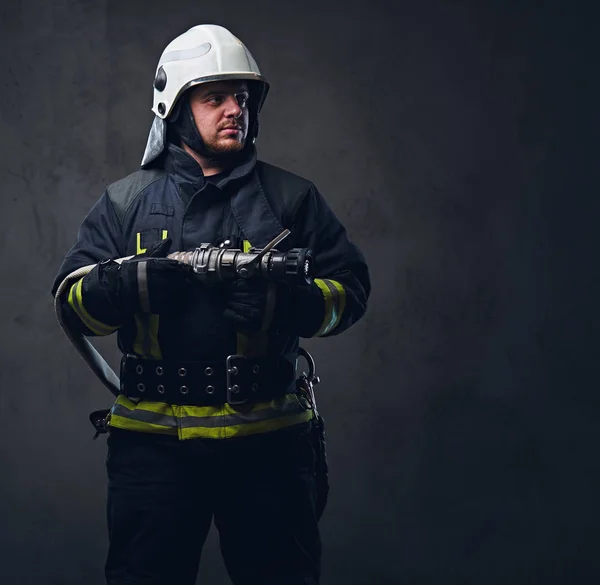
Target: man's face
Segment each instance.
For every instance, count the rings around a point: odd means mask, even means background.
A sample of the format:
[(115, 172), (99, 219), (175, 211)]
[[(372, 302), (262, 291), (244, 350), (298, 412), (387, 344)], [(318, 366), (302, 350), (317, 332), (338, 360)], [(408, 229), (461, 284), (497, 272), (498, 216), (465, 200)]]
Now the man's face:
[(195, 122), (206, 148), (210, 151), (221, 154), (238, 152), (243, 149), (247, 135), (248, 129), (249, 114), (247, 105), (248, 99), (248, 86), (244, 81), (229, 80), (211, 82), (203, 84), (191, 89), (189, 100), (191, 109)]

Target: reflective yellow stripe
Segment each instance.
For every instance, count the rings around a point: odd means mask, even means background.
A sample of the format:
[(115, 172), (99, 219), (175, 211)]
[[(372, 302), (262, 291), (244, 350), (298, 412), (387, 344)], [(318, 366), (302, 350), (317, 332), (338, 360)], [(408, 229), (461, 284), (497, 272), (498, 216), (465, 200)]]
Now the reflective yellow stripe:
[[(142, 357), (156, 359), (162, 359), (162, 353), (158, 341), (159, 316), (154, 314), (140, 313), (134, 316), (136, 327), (136, 337), (134, 343), (134, 352)], [(147, 250), (141, 248), (141, 232), (136, 233), (136, 253), (141, 254)], [(168, 237), (168, 230), (162, 230), (162, 241)]]
[(243, 240), (243, 252), (246, 253), (250, 251), (251, 245), (249, 241), (247, 240)]
[[(141, 248), (141, 232), (137, 232), (136, 235), (136, 254), (140, 254), (146, 252), (147, 248)], [(161, 239), (164, 240), (168, 237), (168, 230), (162, 230)]]
[(141, 232), (137, 232), (136, 237), (136, 254), (140, 254), (145, 252), (146, 251), (145, 247), (143, 250), (141, 247)]
[(144, 357), (149, 357), (149, 349), (146, 334), (148, 330), (146, 323), (145, 314), (139, 313), (134, 315), (134, 319), (136, 324), (136, 337), (134, 341), (133, 348), (135, 354)]
[(337, 281), (333, 280), (326, 280), (331, 284), (337, 288), (339, 296), (338, 297), (338, 315), (337, 322), (334, 327), (340, 322), (344, 312), (346, 305), (346, 292), (342, 284)]
[[(173, 408), (169, 404), (154, 402), (148, 402), (144, 401), (137, 404), (122, 395), (116, 399), (111, 411), (109, 426), (122, 429), (135, 431), (173, 435), (178, 436), (178, 427), (177, 420), (174, 416)], [(135, 418), (135, 412), (142, 414)], [(144, 411), (149, 415), (151, 416), (144, 416)]]
[(178, 436), (178, 432), (176, 427), (170, 428), (160, 426), (145, 422), (141, 422), (128, 418), (117, 415), (112, 415), (108, 426), (128, 430), (149, 433), (155, 433)]
[(162, 353), (158, 341), (159, 315), (144, 313), (138, 313), (133, 316), (136, 324), (136, 335), (133, 346), (134, 353), (145, 358), (162, 359)]
[(119, 405), (130, 411), (137, 410), (141, 410), (160, 415), (172, 417), (172, 424), (174, 425), (177, 418), (182, 416), (181, 409), (186, 408), (186, 416), (194, 416), (202, 418), (212, 416), (218, 416), (222, 414), (223, 410), (222, 406), (207, 406), (203, 407), (197, 406), (180, 406), (168, 404), (163, 402), (147, 401), (146, 400), (136, 403), (124, 396), (119, 396), (114, 405)]
[(301, 408), (295, 395), (289, 395), (277, 401), (260, 403), (260, 408), (253, 408), (247, 412), (233, 410), (230, 405), (226, 404), (220, 407), (212, 407), (213, 412), (201, 413), (206, 407), (180, 406), (169, 406), (165, 409), (150, 409), (144, 408), (144, 402), (140, 403), (138, 407), (130, 408), (126, 405), (117, 403), (113, 406), (112, 414), (130, 418), (135, 420), (169, 428), (177, 425), (181, 428), (193, 428), (200, 427), (216, 429), (242, 425), (266, 420), (283, 416), (298, 414)]
[(320, 279), (314, 279), (315, 284), (320, 288), (324, 298), (325, 304), (325, 316), (320, 328), (316, 333), (315, 336), (323, 335), (331, 326), (335, 319), (334, 310), (334, 305), (332, 293), (329, 287)]
[(203, 427), (212, 428), (222, 427), (226, 428), (279, 417), (283, 415), (298, 414), (301, 408), (295, 394), (288, 394), (281, 398), (267, 402), (260, 403), (247, 412), (236, 410), (229, 404), (223, 404), (220, 414), (207, 416), (197, 416), (196, 407), (183, 406), (176, 408), (181, 428)]
[(159, 316), (154, 314), (148, 314), (148, 335), (150, 343), (150, 356), (154, 359), (162, 359), (162, 353), (158, 341)]
[(346, 293), (344, 288), (339, 282), (328, 279), (314, 279), (315, 284), (319, 287), (324, 297), (325, 303), (325, 316), (320, 328), (314, 336), (322, 336), (332, 331), (340, 323), (346, 304)]
[(72, 308), (86, 327), (96, 334), (102, 336), (109, 335), (119, 328), (116, 326), (111, 326), (103, 323), (94, 318), (88, 313), (83, 304), (82, 295), (82, 284), (83, 278), (80, 278), (70, 289), (68, 299), (68, 303)]
[(242, 412), (227, 404), (216, 407), (177, 406), (164, 403), (142, 401), (137, 405), (123, 396), (118, 397), (113, 407), (110, 419), (110, 425), (119, 428), (138, 431), (178, 435), (180, 439), (201, 438), (223, 439), (238, 436), (268, 432), (310, 420), (313, 416), (313, 411), (305, 411), (294, 393), (272, 401), (257, 403), (249, 412)]

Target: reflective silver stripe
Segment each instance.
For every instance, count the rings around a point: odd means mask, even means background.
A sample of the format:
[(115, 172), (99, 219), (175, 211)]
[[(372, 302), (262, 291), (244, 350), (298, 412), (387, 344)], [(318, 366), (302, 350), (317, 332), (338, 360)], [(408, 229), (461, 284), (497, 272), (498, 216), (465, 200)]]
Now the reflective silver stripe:
[(147, 271), (147, 261), (138, 262), (137, 271), (138, 291), (140, 300), (140, 304), (141, 310), (145, 313), (150, 313), (150, 305), (148, 284)]
[(220, 415), (201, 417), (187, 416), (178, 418), (139, 408), (131, 410), (117, 403), (113, 406), (112, 414), (137, 421), (173, 428), (178, 426), (177, 419), (180, 423), (180, 428), (208, 428), (227, 427), (263, 421), (287, 415), (302, 413), (305, 409), (295, 400), (290, 400), (278, 408), (267, 408), (248, 413), (231, 413)]
[(138, 292), (140, 301), (140, 307), (142, 312), (139, 316), (139, 321), (141, 324), (143, 339), (142, 343), (143, 351), (143, 355), (146, 357), (150, 357), (151, 353), (151, 342), (149, 328), (150, 324), (149, 319), (150, 308), (147, 272), (147, 261), (138, 262), (137, 271)]
[(145, 410), (138, 408), (131, 410), (119, 404), (114, 404), (112, 410), (112, 414), (125, 418), (132, 419), (142, 422), (154, 424), (172, 428), (177, 426), (176, 417)]
[(333, 305), (332, 318), (329, 324), (321, 334), (322, 336), (330, 331), (338, 324), (340, 317), (340, 295), (338, 289), (327, 279), (322, 279), (330, 291), (332, 295)]
[(247, 413), (229, 413), (224, 415), (220, 415), (207, 417), (198, 417), (188, 416), (180, 418), (180, 424), (181, 428), (187, 428), (204, 427), (208, 428), (225, 427), (240, 425), (272, 419), (280, 416), (298, 413), (304, 411), (301, 405), (295, 400), (290, 400), (282, 405), (280, 409), (271, 407)]
[(203, 44), (191, 49), (169, 51), (162, 56), (159, 62), (159, 66), (167, 62), (189, 59), (199, 57), (209, 52), (211, 48), (211, 43), (203, 43)]

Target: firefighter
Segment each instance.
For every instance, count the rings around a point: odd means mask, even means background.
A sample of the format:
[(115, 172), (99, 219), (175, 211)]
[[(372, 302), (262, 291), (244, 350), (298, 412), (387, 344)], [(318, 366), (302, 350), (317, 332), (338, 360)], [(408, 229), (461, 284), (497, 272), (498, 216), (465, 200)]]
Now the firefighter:
[[(75, 245), (68, 251), (54, 282), (53, 295), (65, 277), (84, 265), (94, 264), (93, 269), (67, 287), (57, 300), (68, 327), (87, 337), (117, 334), (122, 359), (120, 392), (107, 418), (108, 438), (107, 464), (109, 549), (105, 569), (108, 585), (191, 585), (195, 583), (201, 551), (213, 519), (218, 530), (224, 563), (234, 585), (302, 585), (319, 583), (321, 549), (318, 522), (324, 506), (318, 475), (319, 449), (314, 440), (315, 411), (299, 393), (295, 378), (300, 339), (341, 334), (364, 315), (370, 290), (368, 269), (363, 256), (312, 182), (257, 159), (258, 116), (270, 88), (247, 47), (225, 27), (199, 24), (173, 40), (163, 51), (154, 76), (153, 122), (139, 171), (109, 185), (81, 224)], [(287, 228), (292, 233), (277, 249), (310, 248), (315, 259), (315, 279), (292, 285), (257, 277), (208, 286), (196, 280), (190, 266), (167, 257), (171, 252), (192, 250), (204, 243), (244, 250), (262, 247)]]

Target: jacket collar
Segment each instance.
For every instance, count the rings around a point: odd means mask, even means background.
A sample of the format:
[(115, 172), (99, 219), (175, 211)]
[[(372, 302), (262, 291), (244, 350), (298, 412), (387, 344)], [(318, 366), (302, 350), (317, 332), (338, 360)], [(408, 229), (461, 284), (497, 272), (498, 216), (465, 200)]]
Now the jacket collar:
[[(201, 167), (195, 159), (179, 146), (169, 143), (164, 165), (165, 171), (171, 175), (183, 194), (189, 198), (204, 188), (206, 181)], [(221, 190), (226, 192), (238, 182), (250, 175), (256, 166), (257, 158), (256, 148), (253, 146), (237, 159), (235, 166), (225, 173), (216, 185)]]

